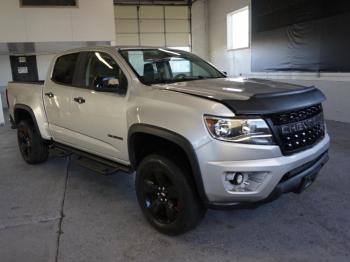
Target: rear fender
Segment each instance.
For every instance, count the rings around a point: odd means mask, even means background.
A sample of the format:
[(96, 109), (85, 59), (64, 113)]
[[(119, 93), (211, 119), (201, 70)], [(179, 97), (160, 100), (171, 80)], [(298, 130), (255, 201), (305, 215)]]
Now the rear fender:
[(43, 139), (47, 140), (51, 140), (51, 136), (48, 132), (47, 126), (48, 127), (45, 114), (44, 112), (40, 112), (40, 113), (33, 111), (29, 106), (22, 104), (16, 104), (14, 107), (14, 113), (13, 115), (15, 124), (17, 125), (19, 123), (20, 119), (18, 119), (18, 116), (16, 117), (18, 110), (23, 110), (27, 112), (30, 116), (33, 122), (36, 129), (40, 134)]

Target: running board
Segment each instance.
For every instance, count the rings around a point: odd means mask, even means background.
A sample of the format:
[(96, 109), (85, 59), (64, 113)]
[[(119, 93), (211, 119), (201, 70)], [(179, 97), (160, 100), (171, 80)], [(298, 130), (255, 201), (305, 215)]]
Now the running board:
[(127, 173), (131, 173), (131, 168), (128, 166), (94, 155), (59, 143), (52, 143), (51, 148), (60, 150), (65, 154), (63, 155), (68, 155), (73, 154), (79, 157), (74, 162), (81, 166), (103, 175), (110, 175), (116, 172), (121, 171)]

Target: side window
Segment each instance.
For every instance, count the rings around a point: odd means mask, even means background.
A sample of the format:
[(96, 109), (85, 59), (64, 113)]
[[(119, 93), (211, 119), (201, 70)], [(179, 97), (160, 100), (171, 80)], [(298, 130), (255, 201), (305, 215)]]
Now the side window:
[(74, 53), (72, 54), (64, 55), (58, 58), (56, 61), (53, 72), (52, 76), (52, 80), (58, 83), (70, 85), (72, 85), (76, 64), (79, 54), (80, 53)]
[(86, 68), (85, 77), (85, 86), (88, 87), (93, 88), (97, 90), (101, 89), (101, 91), (108, 91), (108, 89), (125, 89), (126, 91), (127, 85), (127, 80), (124, 74), (116, 62), (112, 57), (105, 53), (99, 52), (91, 52), (90, 58), (88, 60)]

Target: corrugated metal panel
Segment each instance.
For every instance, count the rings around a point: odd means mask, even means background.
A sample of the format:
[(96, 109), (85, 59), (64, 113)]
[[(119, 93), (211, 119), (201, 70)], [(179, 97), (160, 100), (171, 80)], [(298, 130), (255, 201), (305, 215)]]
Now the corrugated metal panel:
[(164, 17), (164, 8), (161, 6), (140, 6), (140, 13), (139, 15), (141, 19), (163, 19)]
[(140, 33), (164, 33), (164, 21), (162, 20), (153, 20), (147, 19), (149, 20), (140, 20)]
[(160, 33), (161, 34), (140, 34), (140, 42), (142, 46), (165, 46), (165, 35)]
[(116, 28), (116, 33), (138, 33), (139, 30), (138, 25), (138, 20), (136, 19), (131, 19), (125, 20), (121, 19), (117, 19), (115, 20)]
[(138, 17), (137, 10), (137, 6), (115, 6), (114, 11), (115, 9), (115, 17), (116, 17), (120, 19), (133, 19), (131, 18), (137, 19)]

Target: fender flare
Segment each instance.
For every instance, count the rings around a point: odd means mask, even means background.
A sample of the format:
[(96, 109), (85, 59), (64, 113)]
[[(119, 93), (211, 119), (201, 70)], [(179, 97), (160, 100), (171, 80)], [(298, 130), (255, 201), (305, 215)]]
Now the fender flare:
[(192, 145), (186, 138), (181, 135), (170, 130), (146, 124), (134, 124), (129, 128), (128, 137), (128, 147), (129, 157), (131, 164), (133, 170), (136, 170), (136, 161), (134, 151), (134, 142), (132, 138), (134, 134), (141, 133), (150, 135), (158, 137), (173, 143), (180, 147), (186, 154), (189, 161), (191, 167), (196, 188), (200, 198), (204, 203), (209, 203), (205, 192), (202, 178), (200, 168), (198, 162), (197, 156), (194, 149)]
[(42, 136), (38, 125), (37, 122), (35, 115), (33, 111), (29, 106), (22, 104), (16, 104), (14, 107), (13, 113), (14, 115), (14, 121), (16, 125), (18, 124), (16, 118), (16, 110), (19, 109), (24, 110), (29, 113), (31, 117), (37, 132)]

